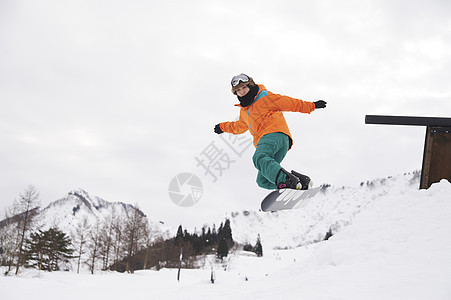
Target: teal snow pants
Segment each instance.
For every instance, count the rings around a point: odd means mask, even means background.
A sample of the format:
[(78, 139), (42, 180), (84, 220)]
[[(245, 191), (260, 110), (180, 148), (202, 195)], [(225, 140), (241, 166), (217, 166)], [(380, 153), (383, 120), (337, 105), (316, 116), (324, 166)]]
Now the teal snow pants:
[[(289, 138), (286, 134), (280, 132), (270, 133), (263, 136), (259, 141), (257, 145), (256, 150), (253, 156), (253, 161), (254, 165), (258, 170), (257, 183), (261, 188), (270, 189), (276, 189), (277, 185), (276, 178), (281, 168), (280, 162), (281, 163), (289, 149)], [(286, 175), (282, 172), (278, 181), (282, 182), (286, 180)]]

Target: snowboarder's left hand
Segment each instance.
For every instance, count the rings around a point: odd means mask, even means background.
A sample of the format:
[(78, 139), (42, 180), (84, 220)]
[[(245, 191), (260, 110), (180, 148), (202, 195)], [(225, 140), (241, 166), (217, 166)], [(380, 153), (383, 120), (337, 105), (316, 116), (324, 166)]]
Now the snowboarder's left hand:
[(319, 100), (315, 102), (314, 101), (315, 107), (315, 109), (321, 108), (325, 108), (327, 103), (327, 102), (323, 100)]
[(217, 124), (214, 129), (214, 132), (218, 134), (220, 134), (224, 132), (220, 127), (220, 126), (221, 125)]

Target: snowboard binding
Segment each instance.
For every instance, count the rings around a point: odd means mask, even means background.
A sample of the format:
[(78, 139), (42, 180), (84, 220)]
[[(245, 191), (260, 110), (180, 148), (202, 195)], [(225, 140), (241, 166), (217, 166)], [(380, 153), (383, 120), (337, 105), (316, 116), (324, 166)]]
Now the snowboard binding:
[[(309, 177), (292, 170), (291, 173), (282, 168), (281, 168), (277, 176), (276, 182), (277, 184), (277, 189), (289, 189), (306, 190), (310, 187), (311, 181)], [(286, 177), (285, 181), (277, 183), (278, 179), (282, 172), (283, 173), (287, 176)]]

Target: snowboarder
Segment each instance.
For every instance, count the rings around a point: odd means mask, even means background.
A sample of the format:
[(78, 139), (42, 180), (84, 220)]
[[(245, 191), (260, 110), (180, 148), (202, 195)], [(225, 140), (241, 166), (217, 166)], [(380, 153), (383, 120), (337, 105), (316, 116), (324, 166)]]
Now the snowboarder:
[(262, 85), (256, 85), (252, 77), (242, 74), (233, 77), (231, 81), (232, 89), (232, 93), (236, 95), (240, 103), (235, 105), (240, 107), (240, 116), (238, 121), (232, 122), (224, 122), (217, 124), (214, 128), (214, 132), (218, 134), (225, 132), (236, 134), (241, 134), (249, 130), (253, 136), (254, 144), (256, 150), (253, 156), (253, 162), (258, 171), (257, 180), (257, 184), (261, 187), (267, 189), (300, 189), (305, 190), (309, 188), (310, 178), (295, 171), (287, 172), (280, 164), (293, 143), (292, 137), (282, 112), (287, 111), (306, 113), (310, 113), (316, 109), (321, 108), (325, 108), (327, 103), (323, 100), (313, 102), (309, 102), (273, 93), (269, 91)]

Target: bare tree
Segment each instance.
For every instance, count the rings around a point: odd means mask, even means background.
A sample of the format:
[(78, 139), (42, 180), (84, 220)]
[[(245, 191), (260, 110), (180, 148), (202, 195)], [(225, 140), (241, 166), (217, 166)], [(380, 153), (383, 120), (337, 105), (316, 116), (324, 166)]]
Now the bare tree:
[(151, 254), (151, 247), (153, 243), (154, 238), (153, 237), (153, 230), (148, 222), (147, 221), (144, 225), (146, 226), (143, 229), (143, 245), (145, 249), (143, 267), (143, 269), (148, 269), (149, 267), (148, 266)]
[(102, 224), (101, 231), (100, 250), (100, 254), (102, 258), (103, 267), (101, 268), (104, 270), (108, 270), (110, 263), (110, 256), (113, 249), (114, 238), (115, 234), (115, 223), (116, 215), (113, 210), (112, 216), (111, 214), (108, 219)]
[(6, 274), (10, 272), (14, 261), (16, 252), (17, 244), (17, 231), (15, 225), (14, 227), (15, 222), (13, 217), (14, 213), (12, 208), (5, 209), (4, 218), (0, 225), (0, 246), (2, 250), (0, 265), (4, 265), (8, 266)]
[(100, 223), (98, 220), (89, 234), (88, 253), (88, 258), (86, 262), (85, 262), (88, 266), (90, 268), (91, 274), (94, 274), (97, 259), (99, 258), (99, 250), (101, 235), (100, 227)]
[(19, 267), (24, 264), (24, 243), (34, 224), (38, 211), (40, 203), (39, 200), (39, 194), (37, 190), (33, 185), (29, 185), (22, 194), (21, 192), (19, 199), (14, 201), (13, 207), (15, 212), (17, 213), (17, 242), (18, 240), (16, 251), (16, 270), (15, 274), (17, 275), (19, 271)]
[(144, 236), (145, 229), (147, 224), (147, 219), (145, 215), (141, 212), (136, 205), (132, 211), (128, 213), (126, 224), (125, 223), (124, 237), (126, 257), (126, 268), (127, 272), (134, 273), (135, 265), (135, 257), (136, 253), (140, 250)]
[(114, 258), (113, 259), (113, 264), (118, 264), (120, 259), (122, 258), (122, 250), (121, 250), (123, 246), (123, 236), (122, 232), (123, 232), (125, 226), (124, 225), (125, 222), (120, 218), (116, 218), (113, 222), (113, 231), (112, 242)]
[(72, 242), (76, 250), (78, 259), (77, 262), (77, 274), (79, 273), (80, 265), (82, 258), (82, 257), (85, 252), (85, 245), (87, 242), (88, 238), (88, 234), (91, 226), (90, 225), (87, 216), (85, 216), (76, 226), (74, 231), (71, 234), (72, 238)]

